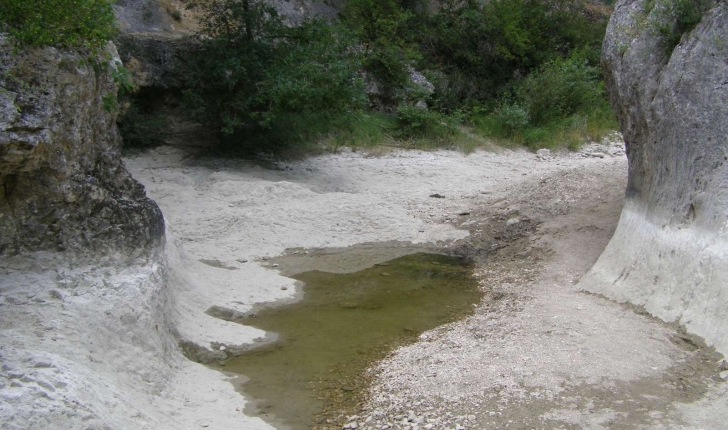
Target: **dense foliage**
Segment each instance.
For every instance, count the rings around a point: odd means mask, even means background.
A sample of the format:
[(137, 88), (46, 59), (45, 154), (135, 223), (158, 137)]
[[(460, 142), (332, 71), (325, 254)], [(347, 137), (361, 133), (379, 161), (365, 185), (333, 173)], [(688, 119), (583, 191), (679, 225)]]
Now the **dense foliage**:
[(107, 42), (113, 35), (115, 30), (113, 13), (110, 0), (0, 0), (0, 21), (2, 30), (9, 32), (21, 45), (36, 46), (62, 46), (67, 47), (80, 46), (97, 47)]
[(566, 57), (574, 49), (584, 49), (591, 64), (598, 64), (601, 41), (606, 27), (607, 15), (594, 17), (582, 2), (571, 0), (493, 0), (485, 3), (475, 0), (446, 0), (438, 13), (426, 16), (416, 34), (421, 34), (419, 42), (424, 59), (419, 66), (423, 69), (430, 69), (445, 77), (437, 90), (441, 108), (452, 109), (465, 104), (478, 104), (498, 96), (506, 88), (542, 64), (553, 59)]
[(512, 94), (502, 100), (489, 115), (474, 116), (476, 127), (489, 136), (506, 138), (530, 145), (550, 146), (560, 143), (572, 147), (578, 145), (583, 138), (598, 139), (601, 132), (614, 126), (610, 109), (605, 99), (599, 70), (589, 62), (584, 51), (574, 49), (568, 58), (555, 58), (544, 63), (517, 84)]
[(363, 47), (363, 64), (366, 71), (384, 87), (386, 92), (406, 85), (409, 78), (408, 64), (417, 56), (415, 49), (402, 36), (404, 26), (407, 20), (413, 17), (411, 13), (402, 9), (394, 0), (348, 0), (345, 5), (343, 13), (343, 21)]
[(184, 104), (195, 119), (222, 133), (226, 139), (260, 146), (269, 143), (284, 143), (302, 130), (290, 130), (307, 123), (325, 123), (343, 111), (362, 109), (364, 91), (358, 74), (361, 67), (360, 56), (351, 48), (352, 42), (341, 28), (321, 21), (313, 20), (296, 27), (285, 26), (275, 10), (262, 1), (252, 0), (198, 0), (188, 4), (203, 13), (202, 27), (198, 35), (198, 49), (189, 56)]
[[(291, 28), (265, 0), (187, 0), (187, 6), (196, 10), (202, 19), (195, 50), (189, 54), (182, 104), (193, 120), (216, 132), (223, 142), (265, 150), (280, 145), (314, 140), (347, 145), (383, 142), (421, 145), (428, 141), (441, 145), (458, 140), (465, 133), (521, 142), (530, 145), (558, 144), (569, 134), (569, 143), (586, 138), (598, 138), (600, 131), (614, 126), (597, 67), (602, 39), (610, 11), (607, 4), (575, 0), (346, 0), (339, 18), (331, 22), (312, 20)], [(416, 82), (414, 70), (422, 72), (429, 83)]]
[[(596, 66), (609, 12), (609, 0), (487, 0), (346, 0), (339, 19), (332, 22), (313, 20), (291, 27), (266, 0), (186, 0), (187, 7), (197, 10), (200, 22), (196, 46), (187, 57), (182, 106), (191, 119), (206, 126), (223, 141), (263, 149), (277, 145), (314, 140), (326, 140), (356, 144), (359, 139), (375, 143), (382, 140), (420, 143), (428, 139), (439, 144), (457, 139), (464, 125), (485, 136), (514, 140), (531, 145), (542, 145), (565, 133), (596, 138), (600, 129), (613, 126)], [(98, 46), (114, 35), (111, 0), (0, 0), (1, 27), (24, 46)], [(668, 36), (668, 45), (699, 22), (708, 0), (664, 0), (661, 4), (666, 17), (658, 29)], [(161, 119), (148, 120), (145, 113), (132, 102), (121, 122), (125, 135), (134, 142), (159, 141), (146, 139)], [(430, 82), (425, 85), (413, 81), (414, 70), (420, 70)], [(111, 99), (108, 108), (117, 108)]]

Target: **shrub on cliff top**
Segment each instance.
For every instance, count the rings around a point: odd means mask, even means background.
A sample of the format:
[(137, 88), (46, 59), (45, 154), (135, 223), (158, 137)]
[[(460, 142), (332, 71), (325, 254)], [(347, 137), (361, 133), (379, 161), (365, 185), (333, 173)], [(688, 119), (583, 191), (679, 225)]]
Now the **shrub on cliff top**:
[(8, 32), (22, 45), (33, 46), (60, 46), (65, 47), (84, 46), (93, 48), (102, 45), (113, 36), (115, 30), (114, 23), (114, 14), (109, 0), (0, 0), (0, 30)]
[(648, 10), (656, 9), (656, 18), (652, 25), (663, 38), (663, 42), (665, 49), (668, 54), (678, 45), (683, 34), (690, 32), (699, 24), (703, 16), (711, 7), (715, 2), (712, 0), (650, 0), (645, 4)]

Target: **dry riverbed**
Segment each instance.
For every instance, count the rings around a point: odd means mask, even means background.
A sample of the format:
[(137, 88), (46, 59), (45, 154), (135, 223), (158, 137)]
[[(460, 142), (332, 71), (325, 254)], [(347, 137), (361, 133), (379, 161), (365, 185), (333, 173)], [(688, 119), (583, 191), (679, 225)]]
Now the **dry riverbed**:
[(353, 391), (327, 393), (332, 400), (311, 427), (386, 429), (571, 428), (722, 429), (728, 420), (727, 367), (702, 341), (648, 316), (643, 311), (580, 292), (578, 282), (600, 254), (618, 222), (626, 180), (627, 161), (621, 143), (616, 138), (575, 153), (535, 154), (522, 150), (495, 149), (466, 155), (449, 151), (393, 151), (375, 156), (348, 151), (295, 161), (266, 163), (202, 157), (189, 148), (162, 147), (125, 159), (128, 168), (161, 207), (167, 224), (168, 242), (160, 257), (77, 266), (56, 252), (0, 260), (0, 418), (3, 428), (94, 428), (137, 429), (226, 428), (273, 429), (276, 421), (235, 390), (242, 380), (182, 358), (174, 341), (182, 338), (187, 355), (200, 360), (223, 361), (274, 338), (275, 334), (231, 321), (263, 303), (296, 300), (302, 289), (288, 274), (315, 269), (347, 274), (422, 250), (472, 258), (483, 298), (466, 318), (429, 331), (372, 363)]
[[(697, 340), (636, 310), (578, 291), (578, 281), (596, 259), (616, 228), (624, 194), (627, 163), (620, 142), (616, 138), (571, 154), (541, 154), (503, 150), (465, 155), (451, 152), (395, 151), (377, 158), (350, 152), (264, 167), (252, 162), (189, 158), (179, 149), (161, 148), (127, 162), (165, 212), (169, 227), (186, 251), (201, 262), (235, 270), (237, 276), (249, 279), (236, 288), (245, 294), (245, 299), (218, 297), (219, 305), (242, 313), (257, 302), (289, 297), (295, 289), (267, 259), (282, 254), (302, 254), (313, 248), (345, 247), (363, 243), (391, 242), (433, 247), (477, 259), (476, 274), (486, 297), (469, 318), (422, 334), (418, 343), (400, 348), (380, 363), (375, 363), (366, 376), (372, 385), (360, 403), (326, 413), (315, 425), (322, 428), (631, 428), (690, 425), (689, 419), (677, 405), (724, 392), (717, 356)], [(301, 259), (313, 269), (348, 272), (396, 257), (387, 251), (377, 256), (375, 245), (371, 256), (351, 261)]]

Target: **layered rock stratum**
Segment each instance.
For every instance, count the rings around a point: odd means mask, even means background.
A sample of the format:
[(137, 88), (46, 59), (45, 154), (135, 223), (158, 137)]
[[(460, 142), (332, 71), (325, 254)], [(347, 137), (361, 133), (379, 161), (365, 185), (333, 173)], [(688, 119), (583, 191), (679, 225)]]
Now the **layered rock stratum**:
[(608, 92), (626, 142), (629, 165), (627, 200), (613, 238), (596, 264), (580, 283), (582, 288), (618, 300), (644, 306), (648, 312), (667, 321), (677, 321), (725, 354), (728, 350), (728, 6), (725, 1), (713, 2), (695, 28), (683, 34), (677, 46), (671, 48), (664, 31), (665, 9), (661, 3), (638, 0), (623, 0), (617, 4), (606, 33), (602, 58)]

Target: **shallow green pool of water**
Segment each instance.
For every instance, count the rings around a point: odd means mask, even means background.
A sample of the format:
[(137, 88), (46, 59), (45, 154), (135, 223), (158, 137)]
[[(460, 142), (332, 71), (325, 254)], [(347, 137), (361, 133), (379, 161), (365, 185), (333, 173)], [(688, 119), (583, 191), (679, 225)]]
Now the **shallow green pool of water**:
[(452, 321), (468, 313), (481, 297), (476, 281), (472, 277), (472, 264), (461, 259), (439, 255), (422, 253), (407, 256), (354, 273), (340, 274), (312, 271), (292, 276), (305, 283), (303, 300), (292, 304), (266, 308), (239, 322), (279, 334), (278, 340), (228, 361), (221, 370), (245, 375), (248, 380), (240, 385), (244, 393), (254, 401), (251, 411), (281, 428), (308, 429), (313, 427), (314, 418), (326, 411), (353, 408), (366, 387), (365, 371), (372, 362), (382, 358), (395, 347), (414, 341), (421, 332)]

